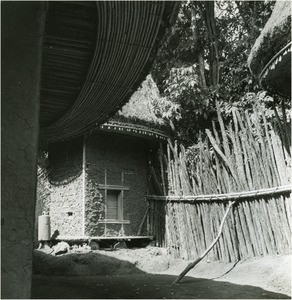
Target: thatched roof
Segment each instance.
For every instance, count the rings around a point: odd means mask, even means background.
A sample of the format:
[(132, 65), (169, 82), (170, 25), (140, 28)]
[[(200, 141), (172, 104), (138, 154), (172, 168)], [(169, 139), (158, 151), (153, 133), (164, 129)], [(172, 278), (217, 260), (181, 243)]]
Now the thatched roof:
[(142, 83), (140, 88), (133, 94), (128, 103), (123, 106), (111, 119), (100, 127), (99, 130), (105, 131), (116, 132), (123, 134), (139, 136), (145, 138), (152, 138), (165, 139), (167, 138), (167, 134), (170, 130), (168, 119), (172, 117), (179, 109), (179, 105), (175, 104), (163, 97), (161, 97), (157, 86), (153, 80), (151, 75), (148, 75), (143, 83)]
[(291, 41), (291, 1), (277, 1), (275, 5), (274, 9), (270, 18), (266, 24), (260, 35), (257, 39), (250, 53), (248, 60), (248, 64), (251, 70), (254, 75), (259, 76), (261, 72), (267, 63), (284, 47)]
[(124, 105), (120, 111), (110, 120), (113, 121), (122, 121), (132, 123), (147, 125), (150, 127), (153, 126), (161, 126), (166, 125), (166, 118), (164, 118), (165, 113), (172, 114), (179, 108), (179, 105), (175, 104), (168, 100), (164, 97), (161, 97), (158, 88), (151, 75), (148, 75), (143, 83), (142, 83), (140, 88), (133, 94), (128, 103)]
[(44, 140), (51, 141), (70, 138), (87, 132), (106, 121), (126, 103), (148, 74), (156, 55), (158, 49), (162, 42), (164, 37), (174, 20), (177, 12), (177, 3), (169, 1), (79, 1), (49, 1), (45, 29), (42, 65), (40, 119), (41, 128), (40, 137)]

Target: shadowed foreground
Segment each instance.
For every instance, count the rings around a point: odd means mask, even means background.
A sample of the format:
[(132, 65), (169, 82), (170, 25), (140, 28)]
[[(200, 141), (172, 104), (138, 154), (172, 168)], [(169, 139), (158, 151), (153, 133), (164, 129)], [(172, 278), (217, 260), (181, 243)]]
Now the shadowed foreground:
[(260, 288), (244, 285), (239, 285), (205, 279), (199, 279), (187, 277), (179, 285), (171, 286), (172, 282), (176, 276), (166, 275), (136, 274), (134, 275), (126, 275), (87, 277), (52, 277), (36, 275), (33, 277), (32, 294), (32, 298), (37, 298), (72, 299), (94, 299), (117, 298), (164, 299), (162, 298), (171, 299), (185, 298), (204, 299), (218, 298), (233, 299), (250, 299), (254, 298), (259, 299), (290, 299), (287, 295), (266, 291)]
[[(68, 254), (56, 257), (42, 253), (38, 251), (34, 252), (34, 274), (32, 285), (32, 297), (40, 299), (46, 298), (63, 299), (70, 299), (74, 298), (85, 299), (125, 298), (172, 299), (184, 298), (205, 299), (215, 298), (236, 299), (250, 299), (254, 298), (261, 299), (278, 299), (280, 298), (289, 299), (288, 295), (267, 291), (262, 288), (254, 286), (237, 284), (221, 281), (191, 277), (184, 277), (179, 285), (171, 286), (172, 283), (177, 276), (173, 274), (151, 274), (155, 270), (158, 272), (170, 272), (168, 258), (160, 254), (159, 250), (152, 248), (149, 249), (125, 250), (117, 253), (113, 252), (98, 251), (89, 253), (82, 253)], [(128, 253), (132, 258), (128, 260), (124, 255)], [(243, 270), (235, 276), (243, 276)], [(215, 270), (209, 270), (214, 275)], [(234, 271), (233, 268), (226, 273)], [(139, 259), (139, 252), (141, 256)]]

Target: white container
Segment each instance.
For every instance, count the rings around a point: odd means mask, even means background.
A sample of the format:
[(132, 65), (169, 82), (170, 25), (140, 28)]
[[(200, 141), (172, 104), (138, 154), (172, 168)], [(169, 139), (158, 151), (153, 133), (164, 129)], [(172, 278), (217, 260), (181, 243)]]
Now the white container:
[(50, 217), (47, 213), (43, 213), (43, 215), (40, 215), (38, 218), (38, 240), (41, 241), (46, 241), (50, 240), (51, 235), (50, 224)]

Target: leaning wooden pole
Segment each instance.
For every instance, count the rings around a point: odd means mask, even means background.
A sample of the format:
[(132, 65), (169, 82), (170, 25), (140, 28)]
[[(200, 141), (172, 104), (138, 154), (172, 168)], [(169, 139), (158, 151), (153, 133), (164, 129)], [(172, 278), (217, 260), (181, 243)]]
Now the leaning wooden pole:
[(222, 233), (223, 226), (228, 214), (228, 213), (233, 205), (234, 205), (236, 201), (231, 201), (224, 215), (220, 225), (218, 234), (217, 236), (210, 245), (204, 253), (202, 253), (200, 257), (192, 263), (190, 263), (180, 275), (174, 280), (173, 285), (179, 283), (182, 278), (193, 268), (203, 259), (218, 241)]

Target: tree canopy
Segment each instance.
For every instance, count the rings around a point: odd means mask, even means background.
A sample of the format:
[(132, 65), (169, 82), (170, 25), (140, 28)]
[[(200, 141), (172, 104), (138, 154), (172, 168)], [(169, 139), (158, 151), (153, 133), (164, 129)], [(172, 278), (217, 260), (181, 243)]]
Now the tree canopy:
[(211, 127), (211, 122), (215, 115), (215, 102), (219, 102), (228, 116), (228, 107), (235, 104), (243, 105), (242, 100), (246, 93), (258, 93), (261, 89), (258, 80), (252, 76), (247, 65), (248, 56), (252, 46), (271, 14), (275, 1), (187, 1), (182, 3), (176, 23), (169, 37), (160, 49), (151, 73), (161, 93), (173, 102), (180, 104), (182, 118), (174, 121), (178, 134), (178, 138), (187, 145), (195, 142), (199, 130)]

